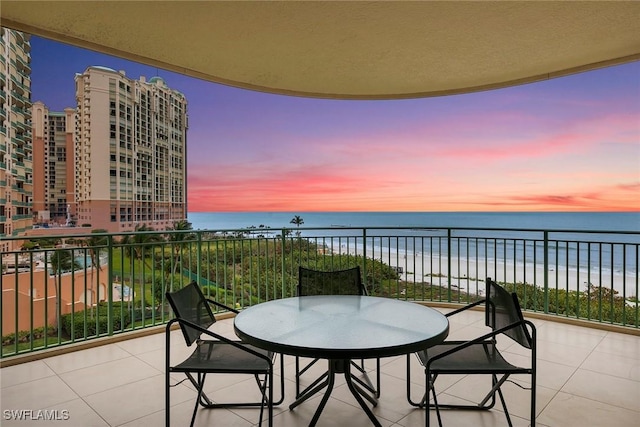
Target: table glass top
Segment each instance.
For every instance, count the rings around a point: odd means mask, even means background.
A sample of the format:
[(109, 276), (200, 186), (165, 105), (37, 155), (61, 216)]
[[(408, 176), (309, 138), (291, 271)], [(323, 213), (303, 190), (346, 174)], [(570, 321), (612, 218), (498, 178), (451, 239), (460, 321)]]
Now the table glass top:
[(419, 304), (386, 298), (363, 296), (309, 296), (283, 299), (262, 303), (244, 310), (236, 316), (234, 323), (237, 335), (247, 342), (266, 349), (294, 355), (330, 358), (343, 358), (378, 357), (396, 355), (417, 351), (441, 342), (448, 335), (448, 319), (436, 310)]

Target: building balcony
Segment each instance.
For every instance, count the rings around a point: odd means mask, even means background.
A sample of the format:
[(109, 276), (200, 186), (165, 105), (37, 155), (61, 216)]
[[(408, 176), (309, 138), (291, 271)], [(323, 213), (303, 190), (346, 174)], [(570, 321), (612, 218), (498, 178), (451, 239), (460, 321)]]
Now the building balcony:
[(31, 68), (30, 64), (27, 59), (24, 59), (18, 56), (17, 58), (16, 56), (16, 63), (18, 71), (28, 75), (31, 73)]
[(18, 122), (12, 122), (13, 125), (23, 131), (21, 132), (26, 134), (28, 131), (30, 134), (30, 127), (25, 123), (20, 121)]
[[(28, 89), (23, 83), (19, 82), (15, 76), (11, 75), (12, 86), (12, 90), (16, 92), (21, 95), (26, 91), (28, 91)], [(12, 62), (14, 62), (13, 59)]]
[(24, 43), (24, 35), (22, 32), (16, 31), (12, 33), (13, 34), (16, 40), (16, 43), (20, 44)]
[[(231, 230), (141, 232), (92, 234), (90, 228), (58, 226), (44, 230), (37, 236), (7, 238), (25, 247), (2, 251), (3, 272), (1, 381), (3, 415), (45, 410), (68, 416), (73, 425), (106, 426), (161, 425), (164, 418), (164, 326), (171, 317), (163, 292), (197, 279), (206, 295), (241, 309), (270, 299), (294, 296), (298, 265), (304, 264), (327, 269), (356, 264), (362, 267), (364, 281), (371, 295), (401, 299), (432, 306), (444, 312), (483, 297), (485, 277), (491, 276), (518, 295), (527, 317), (538, 329), (537, 426), (635, 425), (640, 414), (640, 312), (638, 304), (639, 232), (578, 233), (567, 230), (517, 230), (376, 228), (288, 229), (252, 228)], [(383, 425), (397, 427), (423, 425), (425, 412), (406, 403), (405, 356), (381, 359), (382, 395), (374, 412)], [(319, 426), (367, 426), (371, 424), (342, 382), (338, 383), (319, 421)], [(318, 395), (291, 411), (287, 407), (293, 399), (293, 359), (287, 356), (285, 368), (286, 400), (275, 412), (274, 426), (307, 426), (319, 402)], [(195, 425), (257, 425), (258, 409), (200, 410)], [(444, 425), (507, 425), (502, 411), (495, 409), (488, 412), (444, 411)], [(173, 425), (187, 425), (196, 393), (184, 383), (172, 389)], [(482, 332), (485, 313), (479, 311), (451, 320), (449, 339), (464, 339)], [(528, 393), (507, 382), (504, 390), (515, 426), (528, 425)], [(255, 390), (254, 380), (240, 381), (234, 375), (227, 380), (211, 379), (209, 386), (213, 396), (247, 396)], [(442, 383), (440, 399), (469, 400), (476, 396), (480, 384), (468, 377)], [(412, 357), (414, 388), (424, 387), (423, 371)], [(214, 326), (234, 338), (232, 320), (219, 312), (223, 320)], [(506, 356), (516, 361), (524, 357), (505, 343)], [(2, 425), (26, 425), (5, 416)], [(181, 353), (179, 332), (175, 330), (176, 353)]]
[[(164, 364), (165, 348), (164, 333), (159, 333), (88, 348), (69, 348), (67, 353), (2, 368), (1, 403), (3, 414), (7, 411), (46, 410), (61, 417), (67, 415), (69, 425), (100, 427), (164, 425)], [(638, 392), (640, 388), (640, 337), (533, 318), (538, 330), (537, 426), (574, 426), (635, 425), (640, 415)], [(383, 426), (410, 427), (424, 424), (425, 410), (413, 408), (406, 401), (406, 357), (381, 359), (381, 397), (373, 411)], [(342, 381), (337, 383), (317, 426), (370, 426), (370, 422)], [(287, 409), (295, 394), (293, 357), (285, 357), (285, 402), (274, 409), (274, 426), (307, 426), (320, 400), (317, 395), (293, 410)], [(258, 409), (238, 409), (199, 409), (195, 426), (257, 426)], [(504, 414), (498, 408), (490, 411), (443, 411), (443, 425), (448, 426), (506, 426)], [(213, 398), (252, 397), (256, 389), (254, 380), (211, 376), (207, 391)], [(186, 382), (172, 389), (172, 426), (188, 425), (196, 393)], [(504, 388), (514, 426), (527, 426), (528, 392), (508, 383)], [(468, 400), (476, 397), (480, 385), (467, 378), (457, 378), (440, 389), (440, 400)], [(484, 323), (482, 312), (473, 312), (459, 323), (450, 325), (460, 339)], [(412, 355), (412, 378), (415, 390), (424, 386), (423, 372)], [(231, 318), (214, 324), (215, 330), (235, 340)], [(2, 426), (21, 426), (30, 424), (5, 417)], [(517, 360), (522, 356), (506, 348), (505, 355)], [(183, 357), (186, 353), (177, 343), (172, 351)], [(180, 332), (175, 330), (173, 342), (180, 343)], [(431, 410), (431, 422), (437, 425), (435, 415)], [(375, 369), (375, 363), (368, 363), (368, 369)], [(315, 373), (321, 373), (322, 366), (317, 366)], [(174, 383), (183, 378), (176, 376)]]
[[(30, 111), (31, 104), (27, 103), (24, 108), (14, 105), (11, 106), (11, 110), (15, 113), (19, 115), (18, 120), (22, 119), (21, 118), (20, 116), (26, 120), (27, 120), (31, 118), (31, 109)], [(15, 100), (15, 96), (13, 99)]]
[[(12, 103), (16, 106), (24, 109), (25, 113), (31, 107), (31, 103), (28, 97), (22, 96), (26, 94), (22, 93), (12, 92)], [(28, 92), (26, 95), (28, 96)]]
[[(24, 214), (20, 214), (18, 215), (12, 215), (11, 218), (14, 221), (20, 221), (29, 219), (32, 217), (29, 215)], [(20, 203), (19, 201), (17, 205), (21, 205), (21, 201)], [(15, 202), (14, 205), (15, 206), (16, 206)], [(15, 233), (14, 235), (16, 235)]]

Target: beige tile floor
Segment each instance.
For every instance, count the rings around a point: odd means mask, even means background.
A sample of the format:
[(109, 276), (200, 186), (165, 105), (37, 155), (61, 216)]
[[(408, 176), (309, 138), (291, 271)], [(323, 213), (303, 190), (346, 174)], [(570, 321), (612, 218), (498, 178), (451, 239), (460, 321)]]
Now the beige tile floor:
[[(2, 426), (53, 426), (96, 427), (107, 426), (146, 427), (164, 425), (164, 334), (157, 334), (2, 368), (0, 372)], [(533, 319), (538, 331), (538, 350), (537, 426), (634, 426), (640, 424), (640, 337), (542, 320)], [(425, 425), (425, 411), (411, 407), (406, 400), (406, 356), (382, 359), (382, 395), (374, 412), (383, 426), (404, 427)], [(372, 425), (342, 381), (338, 381), (317, 426), (359, 427)], [(307, 426), (320, 399), (314, 397), (291, 411), (287, 408), (293, 396), (293, 358), (285, 357), (285, 402), (274, 410), (274, 427)], [(258, 425), (258, 409), (198, 410), (196, 426), (245, 427)], [(478, 397), (487, 384), (485, 379), (474, 377), (442, 378), (438, 379), (439, 401), (463, 401)], [(210, 377), (207, 390), (214, 399), (240, 399), (254, 396), (256, 388), (252, 377), (230, 376)], [(443, 419), (444, 426), (499, 426), (507, 424), (503, 412), (495, 409), (490, 411), (444, 411)], [(172, 426), (188, 426), (195, 393), (187, 382), (172, 388)], [(504, 389), (514, 426), (528, 426), (529, 392), (507, 382)], [(482, 312), (474, 312), (452, 317), (450, 339), (468, 338), (484, 331)], [(29, 418), (37, 418), (39, 409), (66, 419), (54, 421), (12, 419), (13, 410), (34, 410)], [(526, 361), (526, 353), (507, 339), (499, 343), (508, 358), (516, 362)], [(412, 356), (412, 381), (416, 397), (424, 387), (422, 369)], [(233, 337), (232, 320), (225, 320), (213, 325), (222, 333)], [(179, 332), (175, 332), (173, 352), (177, 357), (186, 354)], [(526, 387), (528, 381), (524, 376), (515, 380)], [(435, 414), (431, 411), (432, 425), (436, 425)], [(315, 373), (320, 373), (324, 366), (318, 366)]]

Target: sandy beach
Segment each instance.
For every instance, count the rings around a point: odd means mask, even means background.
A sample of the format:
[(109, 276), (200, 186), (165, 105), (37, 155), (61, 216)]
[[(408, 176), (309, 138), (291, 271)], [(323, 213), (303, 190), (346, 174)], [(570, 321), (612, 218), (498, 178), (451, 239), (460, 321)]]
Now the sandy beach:
[[(423, 252), (414, 253), (410, 251), (399, 253), (387, 250), (381, 252), (380, 248), (367, 249), (367, 258), (373, 258), (393, 267), (401, 269), (400, 280), (417, 283), (427, 282), (438, 285), (446, 286), (450, 274), (452, 286), (469, 293), (483, 295), (485, 291), (485, 280), (488, 276), (499, 282), (535, 284), (540, 287), (544, 286), (545, 274), (543, 265), (523, 264), (485, 259), (471, 260), (452, 256), (450, 264), (447, 257)], [(639, 283), (635, 272), (626, 274), (616, 273), (604, 269), (590, 272), (554, 265), (550, 266), (547, 279), (549, 288), (584, 292), (588, 290), (589, 284), (617, 290), (619, 296), (629, 298), (638, 296)], [(354, 255), (362, 255), (362, 248), (352, 247), (341, 251)]]

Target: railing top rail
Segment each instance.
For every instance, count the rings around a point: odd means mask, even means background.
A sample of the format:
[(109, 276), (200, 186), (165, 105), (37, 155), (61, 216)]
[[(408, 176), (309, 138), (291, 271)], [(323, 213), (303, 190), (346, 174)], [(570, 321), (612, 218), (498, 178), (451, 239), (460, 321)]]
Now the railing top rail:
[(57, 234), (14, 236), (2, 236), (3, 240), (36, 240), (57, 238), (64, 239), (86, 239), (99, 237), (144, 235), (203, 234), (236, 234), (249, 233), (253, 234), (266, 233), (280, 233), (288, 231), (298, 232), (309, 231), (324, 231), (328, 230), (341, 231), (349, 230), (356, 231), (364, 231), (368, 230), (385, 231), (403, 230), (410, 231), (466, 231), (499, 232), (539, 233), (558, 234), (621, 235), (629, 235), (640, 236), (640, 230), (597, 230), (553, 228), (549, 229), (541, 228), (515, 228), (481, 227), (417, 226), (332, 226), (328, 227), (298, 227), (264, 228), (256, 227), (220, 229), (174, 230), (155, 230), (97, 233), (86, 232), (82, 233), (72, 232), (68, 234)]
[[(285, 227), (282, 229), (295, 231), (318, 230), (400, 230), (423, 231), (433, 231), (450, 230), (454, 231), (458, 230), (463, 231), (507, 231), (511, 232), (568, 233), (607, 234), (629, 234), (640, 235), (640, 230), (596, 230), (574, 229), (564, 229), (524, 228), (508, 228), (486, 227), (462, 227), (432, 226), (416, 227), (418, 226), (341, 226), (339, 227), (305, 227), (295, 228)], [(253, 230), (265, 230), (263, 229), (250, 229)], [(274, 228), (270, 230), (281, 230)]]

